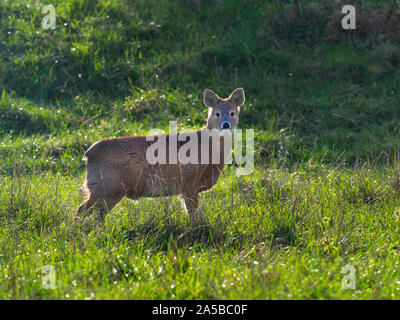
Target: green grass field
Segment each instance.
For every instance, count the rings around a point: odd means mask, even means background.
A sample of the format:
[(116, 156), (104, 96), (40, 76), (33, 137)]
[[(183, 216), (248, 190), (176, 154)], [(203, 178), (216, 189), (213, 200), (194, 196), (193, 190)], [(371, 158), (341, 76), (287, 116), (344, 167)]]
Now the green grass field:
[[(0, 299), (400, 299), (400, 175), (398, 161), (400, 142), (400, 3), (395, 1), (354, 1), (357, 9), (357, 30), (347, 31), (341, 29), (341, 4), (322, 1), (295, 1), (141, 0), (96, 1), (82, 0), (52, 1), (57, 13), (55, 30), (42, 28), (42, 8), (47, 1), (3, 0), (0, 7)], [(240, 129), (255, 129), (255, 173), (237, 177), (233, 165), (226, 168), (216, 187), (201, 195), (200, 205), (206, 221), (189, 221), (177, 197), (136, 201), (124, 200), (108, 215), (104, 224), (98, 225), (94, 219), (74, 221), (75, 210), (83, 199), (80, 190), (85, 170), (82, 154), (91, 144), (103, 138), (144, 134), (152, 128), (167, 129), (169, 120), (177, 120), (181, 130), (192, 130), (204, 126), (207, 113), (200, 94), (207, 87), (225, 97), (238, 86), (246, 90), (246, 102), (241, 112)], [(54, 270), (55, 288), (43, 287), (48, 266)], [(355, 288), (346, 286), (353, 270)]]

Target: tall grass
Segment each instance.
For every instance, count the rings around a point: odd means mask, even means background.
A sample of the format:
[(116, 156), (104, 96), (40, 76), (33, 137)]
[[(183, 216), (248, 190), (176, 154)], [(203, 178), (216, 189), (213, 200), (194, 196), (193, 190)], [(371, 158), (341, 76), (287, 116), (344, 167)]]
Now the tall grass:
[[(285, 170), (260, 170), (252, 177), (237, 179), (229, 168), (216, 188), (201, 197), (201, 210), (206, 219), (191, 221), (184, 214), (178, 199), (124, 201), (108, 215), (104, 225), (99, 225), (92, 219), (74, 222), (72, 214), (79, 201), (76, 191), (81, 179), (56, 175), (2, 178), (3, 188), (0, 195), (1, 261), (2, 278), (0, 292), (1, 298), (42, 298), (75, 299), (109, 298), (160, 299), (210, 299), (217, 298), (244, 299), (287, 298), (311, 299), (329, 298), (342, 299), (399, 298), (398, 260), (399, 206), (398, 189), (386, 177), (395, 176), (392, 169), (371, 170), (367, 168), (352, 170), (320, 166), (310, 167), (304, 166), (293, 172)], [(352, 265), (356, 271), (356, 289), (343, 289), (343, 267)], [(56, 289), (45, 289), (42, 285), (44, 265), (55, 267)]]

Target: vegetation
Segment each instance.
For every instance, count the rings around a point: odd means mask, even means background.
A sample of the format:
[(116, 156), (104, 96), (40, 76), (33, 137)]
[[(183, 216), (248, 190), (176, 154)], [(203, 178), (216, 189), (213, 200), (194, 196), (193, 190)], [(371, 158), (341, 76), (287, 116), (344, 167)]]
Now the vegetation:
[[(397, 160), (399, 146), (400, 92), (400, 4), (395, 1), (354, 1), (357, 11), (357, 30), (341, 29), (341, 8), (345, 3), (321, 1), (122, 0), (82, 0), (52, 1), (57, 13), (56, 30), (42, 28), (42, 7), (49, 2), (35, 0), (0, 1), (0, 205), (0, 299), (316, 299), (400, 299), (399, 257), (400, 181)], [(143, 199), (137, 202), (125, 200), (108, 215), (104, 225), (97, 225), (92, 219), (74, 222), (74, 212), (82, 199), (79, 189), (84, 177), (83, 152), (96, 140), (117, 136), (143, 134), (154, 128), (168, 130), (168, 121), (177, 120), (181, 130), (195, 129), (204, 126), (207, 111), (200, 98), (204, 88), (211, 88), (224, 97), (237, 87), (244, 87), (247, 100), (241, 114), (240, 128), (255, 128), (256, 169), (253, 175), (236, 177), (234, 167), (227, 168), (215, 189), (201, 196), (201, 208), (206, 221), (188, 221), (177, 198)], [(42, 284), (44, 266), (55, 267), (56, 289), (45, 289)], [(346, 265), (356, 268), (355, 289), (343, 287)]]

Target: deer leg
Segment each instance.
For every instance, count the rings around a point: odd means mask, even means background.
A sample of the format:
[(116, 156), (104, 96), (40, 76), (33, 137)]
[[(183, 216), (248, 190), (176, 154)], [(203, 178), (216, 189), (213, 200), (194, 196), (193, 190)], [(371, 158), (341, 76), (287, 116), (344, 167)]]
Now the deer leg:
[(90, 216), (93, 212), (94, 209), (97, 202), (97, 200), (95, 197), (91, 196), (84, 202), (84, 203), (79, 206), (76, 212), (75, 219), (77, 219), (81, 216), (86, 217)]
[(77, 219), (81, 216), (86, 217), (90, 216), (96, 210), (101, 221), (104, 221), (105, 214), (113, 208), (122, 198), (122, 196), (109, 197), (106, 199), (98, 198), (91, 195), (87, 201), (78, 207), (76, 212), (75, 219)]
[(111, 211), (116, 204), (123, 198), (123, 197), (122, 193), (121, 195), (113, 195), (106, 198), (101, 201), (101, 206), (98, 207), (98, 216), (102, 222), (103, 220), (104, 222), (105, 214), (109, 211)]
[(185, 208), (186, 213), (191, 217), (195, 214), (198, 207), (198, 193), (194, 193), (192, 194), (182, 194), (183, 203)]

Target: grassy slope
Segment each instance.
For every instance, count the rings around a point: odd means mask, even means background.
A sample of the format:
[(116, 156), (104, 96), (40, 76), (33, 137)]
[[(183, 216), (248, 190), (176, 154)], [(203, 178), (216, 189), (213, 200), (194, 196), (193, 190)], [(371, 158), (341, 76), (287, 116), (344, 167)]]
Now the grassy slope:
[[(0, 5), (0, 184), (0, 298), (396, 298), (400, 297), (398, 270), (399, 242), (399, 184), (394, 165), (399, 141), (398, 132), (400, 89), (399, 67), (399, 12), (394, 12), (385, 26), (388, 1), (365, 1), (356, 32), (342, 32), (339, 27), (338, 7), (304, 6), (298, 14), (287, 1), (187, 1), (53, 1), (57, 11), (57, 27), (55, 31), (41, 29), (41, 1), (3, 1)], [(166, 128), (168, 120), (177, 119), (183, 128), (198, 128), (204, 124), (206, 110), (201, 101), (201, 91), (208, 86), (224, 96), (238, 86), (245, 88), (248, 99), (241, 116), (241, 127), (256, 128), (257, 170), (253, 176), (237, 178), (232, 168), (226, 171), (217, 187), (200, 198), (207, 223), (187, 222), (177, 198), (135, 202), (125, 201), (110, 214), (104, 226), (98, 227), (91, 222), (73, 224), (71, 218), (80, 200), (79, 189), (85, 169), (81, 160), (83, 151), (99, 138), (144, 133), (152, 127)], [(343, 290), (341, 269), (349, 263), (357, 269), (357, 290)], [(43, 265), (54, 265), (58, 282), (56, 290), (42, 289), (41, 281)]]

